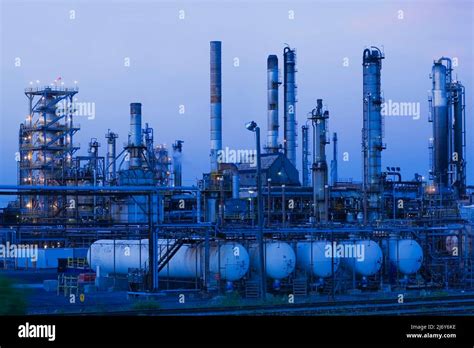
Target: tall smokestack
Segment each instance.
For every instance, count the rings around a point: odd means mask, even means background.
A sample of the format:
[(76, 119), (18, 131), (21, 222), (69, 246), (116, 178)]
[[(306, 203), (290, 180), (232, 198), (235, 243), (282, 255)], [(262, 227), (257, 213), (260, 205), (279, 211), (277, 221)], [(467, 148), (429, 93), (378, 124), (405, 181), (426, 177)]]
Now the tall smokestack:
[(221, 86), (222, 83), (221, 78), (221, 41), (210, 41), (210, 101), (211, 105), (210, 116), (210, 131), (211, 149), (210, 153), (211, 161), (211, 172), (216, 173), (218, 170), (218, 157), (219, 153), (222, 149), (222, 106), (221, 101), (222, 97)]
[(331, 183), (334, 187), (337, 182), (338, 178), (338, 165), (337, 161), (338, 153), (337, 141), (338, 143), (337, 133), (333, 133), (333, 158), (331, 162)]
[(295, 73), (296, 55), (295, 50), (293, 50), (289, 47), (285, 47), (284, 52), (284, 103), (285, 107), (284, 114), (284, 143), (285, 155), (296, 168), (296, 96)]
[(367, 202), (366, 218), (368, 213), (369, 220), (373, 221), (377, 219), (381, 210), (382, 190), (381, 159), (381, 154), (384, 147), (382, 140), (382, 123), (381, 106), (382, 102), (381, 89), (381, 73), (383, 54), (376, 46), (369, 49), (364, 49), (363, 55), (363, 141), (362, 139), (364, 158), (364, 186)]
[(107, 141), (107, 154), (106, 161), (107, 175), (107, 179), (109, 182), (113, 181), (116, 177), (116, 140), (119, 136), (117, 134), (109, 130), (105, 137), (106, 137)]
[(182, 147), (183, 141), (181, 140), (176, 140), (176, 142), (172, 145), (173, 151), (173, 167), (174, 187), (178, 187), (182, 186)]
[(141, 103), (130, 103), (130, 136), (129, 141), (130, 163), (130, 167), (137, 167), (141, 166), (141, 156), (142, 138), (142, 126), (141, 107)]
[(278, 101), (278, 89), (279, 85), (278, 74), (278, 59), (276, 55), (269, 55), (267, 61), (267, 97), (268, 105), (267, 109), (268, 117), (267, 124), (268, 128), (267, 145), (267, 152), (272, 153), (278, 153), (278, 132), (279, 124)]

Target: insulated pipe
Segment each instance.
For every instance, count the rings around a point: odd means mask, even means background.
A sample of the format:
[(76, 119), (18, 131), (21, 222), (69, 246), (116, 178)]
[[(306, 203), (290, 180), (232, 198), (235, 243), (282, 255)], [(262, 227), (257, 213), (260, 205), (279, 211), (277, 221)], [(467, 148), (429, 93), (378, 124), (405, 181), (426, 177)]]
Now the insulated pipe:
[(309, 178), (309, 128), (307, 125), (303, 125), (302, 128), (302, 185), (305, 187), (309, 186), (310, 179)]
[(331, 183), (334, 187), (336, 185), (338, 178), (338, 165), (337, 161), (338, 153), (337, 141), (338, 143), (337, 133), (333, 133), (333, 158), (331, 162)]
[(211, 172), (214, 173), (218, 171), (218, 158), (219, 154), (222, 149), (222, 106), (221, 101), (222, 97), (222, 93), (221, 89), (222, 85), (221, 76), (221, 41), (210, 41), (210, 105), (210, 134), (211, 148), (210, 152), (211, 162)]
[(268, 112), (267, 120), (268, 124), (267, 147), (267, 152), (272, 153), (278, 153), (278, 131), (279, 127), (278, 112), (278, 89), (279, 85), (278, 76), (278, 59), (276, 55), (269, 55), (267, 61), (267, 114)]
[(284, 104), (285, 108), (284, 113), (284, 146), (285, 154), (289, 161), (296, 167), (296, 91), (295, 76), (296, 54), (294, 48), (293, 50), (289, 47), (285, 47), (284, 52)]

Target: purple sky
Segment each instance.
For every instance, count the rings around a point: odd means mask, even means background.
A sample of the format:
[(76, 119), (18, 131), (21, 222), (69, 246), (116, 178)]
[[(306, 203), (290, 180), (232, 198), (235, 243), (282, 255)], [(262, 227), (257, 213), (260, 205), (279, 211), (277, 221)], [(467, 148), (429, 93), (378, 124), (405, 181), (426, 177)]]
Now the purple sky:
[[(185, 2), (157, 1), (38, 1), (0, 0), (1, 5), (0, 184), (16, 184), (16, 164), (14, 158), (18, 143), (17, 137), (19, 125), (27, 115), (28, 105), (22, 90), (32, 81), (40, 80), (42, 84), (49, 84), (60, 75), (67, 86), (78, 80), (79, 100), (96, 104), (96, 119), (77, 118), (82, 127), (76, 138), (85, 153), (90, 137), (98, 137), (102, 145), (101, 154), (105, 155), (105, 133), (109, 127), (120, 134), (117, 144), (121, 145), (127, 140), (130, 102), (142, 102), (144, 120), (155, 129), (155, 142), (171, 145), (176, 139), (184, 140), (184, 185), (193, 184), (209, 166), (209, 40), (222, 40), (223, 60), (223, 145), (235, 149), (245, 149), (254, 147), (253, 135), (244, 128), (244, 122), (253, 119), (259, 123), (265, 137), (266, 127), (266, 61), (268, 54), (278, 54), (282, 71), (282, 53), (285, 42), (297, 48), (298, 120), (298, 164), (300, 168), (301, 140), (300, 128), (318, 98), (322, 98), (330, 113), (329, 130), (338, 132), (340, 153), (349, 152), (349, 162), (339, 161), (339, 177), (361, 179), (362, 76), (361, 58), (363, 49), (371, 44), (384, 48), (386, 58), (383, 62), (382, 85), (385, 99), (400, 102), (417, 102), (421, 104), (421, 117), (418, 121), (408, 117), (387, 117), (385, 123), (385, 142), (388, 148), (383, 154), (383, 166), (401, 166), (406, 179), (412, 178), (414, 172), (427, 174), (429, 161), (427, 147), (432, 125), (427, 122), (428, 110), (427, 98), (431, 83), (429, 76), (433, 59), (442, 56), (456, 57), (459, 64), (454, 71), (466, 88), (468, 128), (468, 165), (474, 163), (472, 108), (473, 70), (473, 4), (468, 1), (430, 1), (206, 1)], [(123, 67), (126, 56), (130, 58), (131, 67)], [(280, 114), (280, 142), (284, 115)], [(21, 67), (15, 67), (15, 58), (21, 58)], [(179, 114), (179, 105), (185, 105), (185, 114)], [(179, 20), (180, 10), (185, 10), (185, 19)], [(234, 67), (235, 56), (240, 60), (240, 67)], [(294, 20), (289, 19), (289, 10), (294, 10)], [(346, 56), (349, 60), (349, 67), (342, 66)], [(71, 10), (75, 11), (75, 19), (70, 19)], [(279, 101), (283, 103), (283, 87)], [(401, 9), (404, 19), (398, 19)], [(328, 146), (328, 158), (332, 157)]]

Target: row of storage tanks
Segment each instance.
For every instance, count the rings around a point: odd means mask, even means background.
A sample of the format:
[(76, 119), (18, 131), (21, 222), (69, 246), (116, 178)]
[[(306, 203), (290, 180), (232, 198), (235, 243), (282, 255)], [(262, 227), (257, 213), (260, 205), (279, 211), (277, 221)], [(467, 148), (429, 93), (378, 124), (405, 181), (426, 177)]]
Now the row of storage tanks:
[[(277, 283), (291, 274), (296, 269), (305, 272), (321, 279), (329, 277), (341, 267), (345, 267), (359, 276), (366, 277), (377, 274), (381, 269), (383, 257), (382, 247), (387, 253), (390, 263), (403, 275), (409, 275), (417, 272), (421, 267), (423, 260), (423, 252), (421, 246), (414, 240), (408, 239), (388, 238), (378, 243), (372, 240), (365, 239), (344, 241), (336, 246), (329, 241), (324, 240), (310, 241), (299, 241), (293, 244), (296, 250), (288, 243), (281, 241), (265, 241), (265, 267), (267, 278), (273, 279)], [(115, 273), (126, 274), (130, 268), (147, 268), (148, 260), (148, 239), (140, 240), (98, 240), (90, 246), (87, 257), (91, 268), (98, 269), (101, 275)], [(219, 279), (231, 282), (240, 280), (248, 273), (249, 269), (258, 270), (258, 252), (257, 243), (249, 244), (248, 249), (241, 244), (236, 242), (211, 243), (209, 257), (209, 269), (211, 274), (219, 274)], [(159, 276), (167, 278), (190, 279), (203, 276), (205, 251), (203, 243), (181, 246), (165, 267), (160, 271)], [(338, 248), (342, 248), (347, 245), (351, 246), (352, 250), (363, 250), (363, 254), (357, 254), (358, 257), (336, 256)], [(167, 240), (158, 240), (158, 249), (163, 253), (168, 247), (173, 245), (173, 241)], [(328, 245), (334, 246), (334, 250), (328, 249)]]

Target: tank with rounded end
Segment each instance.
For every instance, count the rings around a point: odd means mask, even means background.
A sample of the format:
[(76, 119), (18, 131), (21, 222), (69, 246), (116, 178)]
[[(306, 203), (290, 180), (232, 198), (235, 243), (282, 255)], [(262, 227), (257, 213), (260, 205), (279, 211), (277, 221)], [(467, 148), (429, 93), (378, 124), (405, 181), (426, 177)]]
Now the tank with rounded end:
[(106, 274), (113, 273), (127, 274), (129, 268), (139, 268), (146, 269), (148, 261), (148, 239), (141, 240), (96, 240), (90, 247), (87, 254), (87, 259), (90, 267), (95, 270), (99, 266), (101, 272)]
[[(297, 245), (297, 265), (299, 269), (301, 269), (318, 277), (325, 278), (331, 276), (333, 271), (336, 272), (340, 263), (340, 259), (331, 257), (332, 255), (328, 257), (326, 252), (327, 246), (331, 246), (330, 241), (317, 241), (311, 242), (299, 242)], [(331, 264), (331, 260), (334, 260), (334, 269)]]
[[(113, 273), (127, 274), (129, 268), (140, 268), (147, 269), (148, 257), (148, 239), (140, 240), (115, 240), (115, 254), (114, 251), (114, 240), (100, 240), (93, 243), (89, 249), (88, 256), (89, 265), (94, 269), (99, 265), (101, 272), (106, 274)], [(249, 266), (249, 255), (246, 249), (239, 243), (226, 242), (218, 246), (214, 244), (210, 246), (210, 250), (209, 269), (211, 274), (219, 274), (221, 280), (234, 281), (241, 279), (247, 273)], [(182, 245), (164, 268), (159, 273), (159, 277), (182, 278), (180, 279), (202, 277), (204, 270), (204, 244), (196, 245)], [(159, 240), (158, 244), (162, 249), (162, 253), (166, 252), (166, 244), (173, 245), (174, 241)]]
[[(240, 243), (229, 243), (221, 244), (219, 248), (216, 246), (212, 246), (210, 252), (210, 272), (215, 274), (219, 273), (221, 279), (229, 281), (236, 281), (244, 277), (248, 270), (250, 261), (248, 252)], [(204, 261), (204, 248), (202, 248), (202, 257)]]
[[(288, 277), (294, 270), (296, 263), (296, 258), (295, 253), (291, 246), (284, 242), (265, 242), (265, 268), (267, 277), (278, 280)], [(253, 244), (250, 250), (251, 260), (252, 267), (256, 270), (258, 270), (258, 248), (257, 244)]]
[[(224, 243), (219, 246), (215, 245), (210, 245), (209, 264), (209, 270), (212, 276), (218, 274), (220, 279), (228, 281), (235, 281), (240, 279), (247, 273), (249, 266), (249, 256), (247, 251), (240, 243)], [(203, 244), (196, 246), (183, 245), (177, 252), (164, 268), (160, 271), (159, 275), (163, 277), (178, 278), (190, 278), (201, 277), (204, 272), (204, 258), (205, 252)]]
[(356, 252), (357, 257), (345, 257), (345, 263), (349, 268), (351, 270), (356, 272), (356, 274), (360, 275), (365, 277), (375, 275), (380, 269), (382, 264), (383, 254), (379, 244), (374, 241), (370, 240), (358, 240), (354, 241), (348, 241), (343, 244), (350, 245)]
[(407, 275), (415, 273), (419, 270), (422, 264), (423, 260), (423, 251), (421, 247), (415, 240), (409, 239), (389, 239), (389, 257), (391, 264), (398, 268), (400, 273)]

